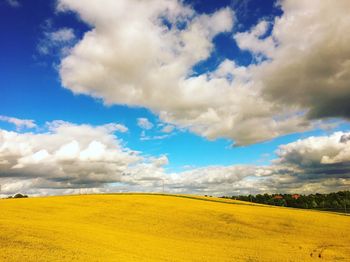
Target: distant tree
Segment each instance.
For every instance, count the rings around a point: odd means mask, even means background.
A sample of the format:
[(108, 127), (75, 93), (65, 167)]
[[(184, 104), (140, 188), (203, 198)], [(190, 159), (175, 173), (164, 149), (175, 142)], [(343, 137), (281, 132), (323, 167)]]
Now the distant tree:
[(278, 206), (282, 206), (298, 208), (311, 209), (317, 209), (334, 211), (339, 212), (345, 212), (350, 213), (350, 191), (341, 191), (336, 193), (322, 194), (319, 193), (307, 195), (291, 194), (267, 194), (249, 195), (245, 195), (226, 197), (233, 199), (258, 203)]
[(332, 208), (336, 208), (337, 209), (341, 208), (341, 206), (337, 200), (333, 200), (332, 203)]
[(323, 200), (319, 202), (318, 207), (323, 209), (324, 207), (325, 209), (325, 200), (324, 202)]
[(312, 200), (309, 206), (311, 208), (317, 208), (318, 205), (317, 204), (315, 200)]
[(28, 198), (28, 196), (27, 195), (23, 195), (19, 193), (17, 194), (16, 194), (12, 197), (15, 198)]

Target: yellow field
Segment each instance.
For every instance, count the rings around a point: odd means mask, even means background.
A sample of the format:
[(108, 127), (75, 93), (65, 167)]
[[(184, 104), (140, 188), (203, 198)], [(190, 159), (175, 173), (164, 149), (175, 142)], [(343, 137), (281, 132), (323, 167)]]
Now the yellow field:
[[(38, 198), (0, 200), (0, 261), (201, 261), (277, 261), (350, 261), (350, 217), (336, 214), (246, 204), (242, 202), (212, 198), (195, 198), (141, 194), (127, 195), (90, 195)], [(202, 200), (217, 200), (218, 202), (204, 201)]]

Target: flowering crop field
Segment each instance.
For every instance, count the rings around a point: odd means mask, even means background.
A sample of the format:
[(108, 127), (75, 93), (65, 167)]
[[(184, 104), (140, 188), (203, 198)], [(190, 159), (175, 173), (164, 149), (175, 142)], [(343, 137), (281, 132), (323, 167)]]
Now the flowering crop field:
[(0, 261), (201, 261), (350, 261), (350, 216), (314, 211), (257, 205), (238, 201), (190, 196), (139, 194), (113, 194), (109, 195), (87, 195), (0, 200)]

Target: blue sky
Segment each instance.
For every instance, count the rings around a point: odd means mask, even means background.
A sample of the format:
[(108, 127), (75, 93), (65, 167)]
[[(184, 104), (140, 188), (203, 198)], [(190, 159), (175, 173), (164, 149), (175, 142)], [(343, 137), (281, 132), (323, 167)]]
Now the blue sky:
[[(242, 130), (233, 131), (229, 128), (220, 126), (220, 122), (236, 121), (230, 118), (236, 114), (245, 121), (252, 113), (244, 113), (255, 108), (254, 102), (246, 107), (240, 104), (249, 94), (242, 93), (242, 98), (236, 98), (234, 90), (248, 83), (257, 83), (266, 79), (240, 80), (241, 75), (235, 75), (234, 70), (223, 78), (233, 90), (232, 101), (239, 101), (238, 111), (226, 111), (222, 119), (212, 124), (203, 120), (207, 115), (202, 114), (192, 118), (193, 111), (184, 111), (180, 105), (159, 105), (159, 100), (139, 102), (138, 98), (123, 98), (117, 93), (111, 93), (103, 85), (95, 92), (93, 86), (84, 87), (83, 92), (77, 87), (86, 81), (69, 76), (60, 69), (65, 67), (62, 62), (67, 58), (80, 58), (86, 53), (77, 55), (73, 50), (84, 41), (84, 36), (102, 24), (103, 19), (96, 12), (96, 18), (91, 18), (94, 14), (73, 1), (35, 0), (37, 1), (3, 0), (0, 4), (0, 29), (2, 36), (0, 43), (0, 84), (1, 92), (0, 115), (14, 118), (35, 120), (37, 127), (32, 129), (19, 128), (6, 121), (0, 121), (0, 129), (22, 133), (38, 133), (48, 132), (47, 123), (60, 120), (80, 125), (102, 126), (109, 123), (119, 123), (128, 128), (127, 132), (118, 133), (118, 138), (122, 140), (123, 146), (142, 153), (146, 157), (159, 157), (165, 155), (169, 161), (164, 167), (166, 173), (180, 172), (190, 169), (218, 166), (246, 165), (267, 166), (271, 165), (271, 160), (278, 158), (275, 153), (280, 146), (313, 136), (328, 136), (337, 131), (346, 132), (350, 129), (344, 113), (337, 113), (331, 118), (321, 116), (316, 119), (308, 118), (306, 113), (320, 110), (320, 106), (311, 99), (313, 95), (297, 98), (285, 99), (275, 89), (263, 86), (263, 90), (258, 99), (267, 97), (265, 101), (257, 102), (255, 115), (269, 107), (279, 107), (266, 114), (266, 119), (273, 121), (268, 130), (272, 130), (270, 135), (263, 135), (264, 131), (257, 129), (255, 134), (248, 134), (258, 127), (265, 126), (264, 122), (259, 122), (256, 127), (249, 122), (249, 132)], [(206, 40), (213, 45), (208, 54), (190, 63), (186, 74), (189, 79), (206, 76), (208, 81), (215, 78), (217, 70), (227, 61), (235, 63), (232, 70), (242, 69), (257, 75), (254, 65), (258, 68), (266, 62), (277, 63), (278, 57), (285, 55), (279, 46), (285, 43), (274, 30), (276, 21), (291, 13), (294, 9), (284, 1), (280, 4), (270, 0), (240, 1), (188, 0), (180, 3), (183, 13), (187, 7), (194, 13), (185, 19), (188, 24), (207, 19), (224, 9), (218, 23), (218, 31)], [(249, 46), (254, 29), (259, 24), (266, 27), (260, 35), (255, 35), (255, 41), (259, 41), (264, 51), (254, 49), (254, 44)], [(54, 33), (66, 28), (71, 33), (66, 40), (54, 40)], [(138, 118), (146, 118), (154, 125), (148, 131), (137, 124)], [(218, 114), (224, 110), (224, 106), (212, 105), (206, 100), (208, 112), (212, 109)], [(272, 55), (265, 43), (273, 43), (277, 43)], [(160, 131), (167, 125), (171, 125), (175, 129), (168, 133)], [(170, 28), (169, 34), (180, 34), (187, 30), (186, 26), (177, 32)], [(79, 72), (78, 65), (73, 65), (69, 72)], [(65, 6), (63, 11), (58, 8), (59, 3)], [(241, 123), (233, 122), (234, 129)], [(231, 102), (222, 102), (228, 106), (232, 105)], [(265, 82), (273, 83), (272, 77)], [(110, 81), (119, 81), (116, 76)], [(162, 116), (162, 112), (167, 112), (167, 117)], [(336, 104), (337, 96), (331, 101)], [(347, 113), (347, 107), (340, 111)], [(112, 30), (113, 22), (107, 29)], [(137, 90), (144, 88), (141, 83)], [(223, 94), (231, 89), (223, 89)], [(222, 99), (215, 95), (214, 100)], [(149, 138), (144, 140), (142, 133)], [(296, 121), (294, 127), (291, 121)], [(319, 101), (324, 101), (322, 96)]]

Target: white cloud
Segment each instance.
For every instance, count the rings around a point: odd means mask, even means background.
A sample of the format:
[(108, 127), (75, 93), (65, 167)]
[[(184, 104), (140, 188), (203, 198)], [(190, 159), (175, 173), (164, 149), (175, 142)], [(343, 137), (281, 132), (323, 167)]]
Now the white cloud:
[(148, 130), (152, 129), (154, 125), (146, 118), (138, 118), (137, 121), (138, 126), (143, 129)]
[(17, 129), (26, 128), (35, 128), (36, 126), (35, 121), (33, 120), (24, 119), (20, 119), (12, 117), (1, 115), (0, 116), (0, 121), (2, 121), (10, 123), (15, 125)]
[(2, 194), (12, 194), (18, 192), (33, 194), (57, 194), (85, 192), (141, 191), (146, 192), (159, 192), (163, 190), (163, 184), (166, 192), (179, 193), (190, 193), (219, 195), (273, 192), (293, 192), (302, 193), (327, 192), (345, 189), (350, 185), (350, 156), (348, 148), (350, 148), (350, 133), (337, 132), (329, 136), (317, 137), (312, 137), (281, 146), (277, 153), (278, 157), (271, 166), (244, 165), (193, 167), (189, 168), (182, 172), (169, 172), (166, 168), (169, 163), (168, 157), (164, 155), (156, 157), (148, 156), (128, 148), (114, 135), (118, 128), (118, 124), (109, 124), (101, 126), (78, 125), (61, 121), (55, 121), (47, 124), (48, 130), (42, 133), (22, 133), (0, 130), (0, 183), (2, 187)]
[(272, 34), (262, 42), (257, 42), (255, 47), (247, 48), (254, 52), (253, 48), (264, 50), (266, 41), (273, 41), (278, 44), (273, 51), (264, 52), (269, 56), (270, 60), (251, 68), (253, 76), (252, 81), (261, 82), (262, 86), (262, 95), (272, 103), (295, 108), (299, 111), (306, 111), (308, 119), (318, 119), (330, 117), (337, 117), (350, 118), (350, 107), (348, 101), (350, 97), (350, 89), (348, 84), (350, 80), (350, 48), (347, 44), (350, 40), (350, 20), (347, 14), (350, 7), (350, 1), (342, 0), (336, 2), (327, 0), (323, 1), (316, 0), (308, 1), (299, 1), (287, 0), (280, 3), (284, 13), (282, 17), (275, 19)]
[(295, 142), (280, 146), (277, 152), (277, 158), (270, 166), (246, 165), (218, 166), (211, 166), (199, 168), (192, 168), (186, 171), (172, 175), (171, 179), (167, 181), (168, 188), (176, 192), (199, 193), (201, 194), (206, 193), (218, 195), (233, 194), (266, 193), (264, 192), (275, 193), (304, 193), (327, 192), (342, 190), (346, 190), (350, 184), (350, 133), (336, 132), (328, 136), (311, 137), (299, 140)]
[(269, 27), (269, 23), (263, 20), (258, 24), (249, 32), (243, 32), (235, 34), (234, 38), (237, 42), (238, 46), (243, 50), (249, 50), (258, 57), (261, 55), (268, 57), (271, 57), (275, 51), (277, 44), (273, 37), (262, 38), (267, 31)]
[(295, 165), (302, 168), (318, 166), (319, 167), (323, 166), (325, 170), (328, 170), (327, 164), (350, 163), (350, 140), (348, 139), (349, 133), (337, 132), (329, 136), (317, 137), (310, 137), (306, 139), (301, 140), (285, 145), (281, 146), (278, 152), (279, 159), (279, 163)]
[(122, 174), (128, 165), (136, 162), (142, 159), (137, 152), (125, 148), (113, 133), (118, 130), (119, 126), (115, 124), (94, 127), (87, 125), (76, 125), (61, 121), (57, 121), (48, 124), (49, 128), (49, 132), (36, 134), (30, 133), (19, 133), (0, 130), (0, 158), (6, 160), (0, 163), (0, 177), (5, 177), (9, 178), (18, 177), (22, 179), (40, 179), (44, 184), (47, 183), (54, 187), (59, 187), (63, 188), (76, 187), (96, 185), (119, 181)]
[[(142, 1), (134, 0), (110, 1), (106, 0), (98, 4), (76, 0), (60, 0), (58, 8), (62, 11), (71, 10), (79, 14), (83, 21), (87, 22), (92, 28), (61, 62), (60, 73), (63, 85), (74, 92), (101, 98), (108, 104), (123, 104), (146, 107), (158, 114), (161, 120), (179, 127), (188, 129), (197, 134), (212, 139), (223, 137), (234, 140), (237, 145), (251, 144), (286, 134), (313, 129), (318, 123), (312, 119), (328, 117), (349, 117), (349, 62), (349, 35), (350, 22), (346, 13), (349, 8), (349, 1), (299, 1), (285, 0), (280, 3), (283, 10), (283, 15), (270, 22), (263, 20), (249, 31), (238, 33), (234, 36), (241, 48), (252, 52), (257, 58), (258, 63), (245, 67), (229, 61), (224, 61), (214, 73), (190, 77), (193, 65), (208, 58), (214, 48), (213, 39), (218, 33), (231, 31), (235, 20), (233, 11), (227, 8), (219, 10), (211, 15), (198, 14), (190, 7), (179, 1), (162, 0)], [(161, 22), (165, 19), (172, 25), (170, 29)], [(273, 27), (271, 35), (265, 35), (269, 26)], [(178, 24), (186, 25), (179, 29)]]

